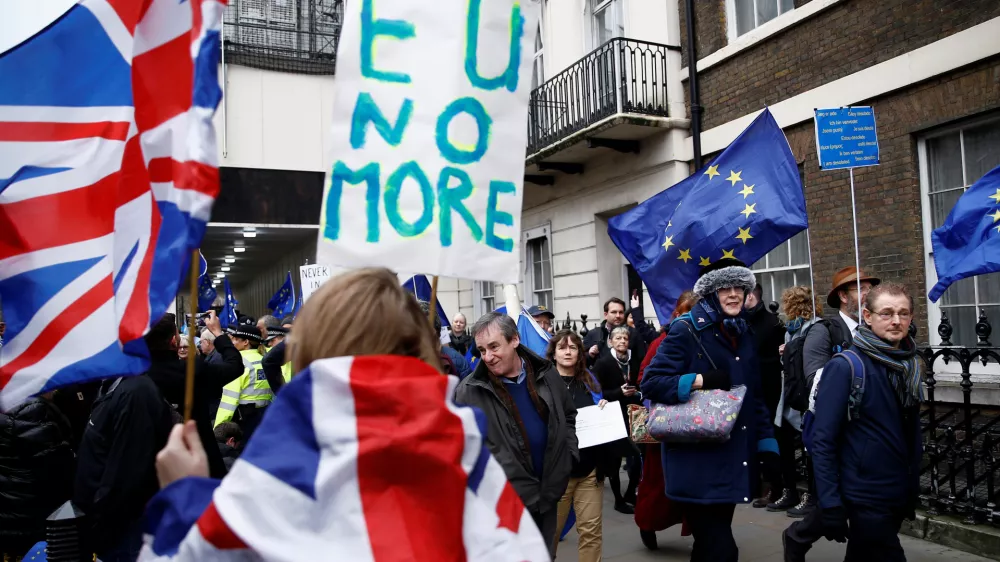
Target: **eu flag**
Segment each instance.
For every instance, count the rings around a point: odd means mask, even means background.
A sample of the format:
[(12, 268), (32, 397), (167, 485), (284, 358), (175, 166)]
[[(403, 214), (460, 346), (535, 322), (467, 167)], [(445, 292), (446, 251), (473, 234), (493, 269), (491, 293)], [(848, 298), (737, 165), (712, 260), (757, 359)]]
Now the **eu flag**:
[(199, 277), (198, 294), (198, 305), (199, 311), (204, 312), (210, 309), (217, 296), (217, 290), (213, 287), (211, 278), (207, 275), (204, 274)]
[(301, 284), (300, 282), (300, 286), (296, 303), (293, 313), (293, 318), (297, 317), (301, 309), (303, 302)]
[(224, 279), (225, 301), (220, 318), (220, 323), (222, 328), (235, 328), (238, 324), (237, 306), (238, 302), (232, 293), (228, 278)]
[(1000, 271), (1000, 166), (989, 172), (967, 190), (958, 200), (942, 226), (933, 231), (931, 238), (938, 281), (927, 295), (930, 300), (936, 302), (950, 285), (959, 280), (970, 277)]
[(683, 291), (692, 289), (701, 267), (726, 257), (734, 257), (750, 265), (808, 226), (803, 190), (796, 163), (783, 133), (766, 108), (746, 130), (711, 163), (683, 181), (654, 196), (633, 209), (609, 220), (609, 236), (633, 266), (647, 287), (660, 323), (668, 321), (678, 298)]
[[(430, 302), (431, 296), (431, 285), (425, 275), (416, 275), (406, 280), (402, 285), (404, 289), (414, 295), (419, 301)], [(440, 299), (436, 301), (437, 314), (443, 327), (450, 328), (450, 322), (441, 304)]]
[(280, 319), (290, 315), (296, 310), (296, 295), (295, 290), (290, 272), (288, 272), (284, 283), (272, 297), (267, 305), (273, 312), (274, 316)]

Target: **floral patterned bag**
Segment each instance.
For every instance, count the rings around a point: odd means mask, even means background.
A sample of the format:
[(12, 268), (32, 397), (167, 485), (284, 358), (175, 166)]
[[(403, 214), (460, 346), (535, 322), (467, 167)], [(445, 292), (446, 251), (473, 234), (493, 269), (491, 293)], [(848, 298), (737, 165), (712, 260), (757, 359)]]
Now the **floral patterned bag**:
[(628, 412), (630, 433), (633, 443), (638, 444), (656, 444), (659, 442), (650, 436), (647, 426), (647, 420), (649, 415), (649, 411), (644, 405), (638, 404), (628, 404)]
[(688, 402), (674, 405), (652, 404), (647, 423), (648, 434), (656, 440), (667, 443), (707, 443), (728, 441), (744, 400), (747, 387), (740, 385), (728, 390), (696, 390), (692, 391)]
[[(648, 433), (652, 438), (665, 443), (707, 443), (728, 441), (743, 403), (747, 387), (740, 385), (728, 390), (715, 389), (707, 390), (692, 390), (688, 402), (671, 405), (655, 403), (651, 404), (647, 424)], [(690, 323), (680, 319), (695, 338), (701, 351), (715, 370), (717, 367)]]

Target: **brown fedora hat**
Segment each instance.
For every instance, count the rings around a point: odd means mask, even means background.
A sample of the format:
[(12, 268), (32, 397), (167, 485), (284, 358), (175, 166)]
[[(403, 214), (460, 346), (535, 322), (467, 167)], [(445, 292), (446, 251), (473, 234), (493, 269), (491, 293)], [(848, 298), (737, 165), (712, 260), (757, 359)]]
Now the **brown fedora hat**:
[[(837, 292), (846, 285), (858, 282), (857, 268), (853, 265), (842, 269), (834, 274), (832, 284), (832, 288), (828, 295), (827, 305), (835, 309), (839, 309), (841, 303)], [(866, 275), (862, 269), (860, 281), (869, 281), (873, 286), (880, 284), (880, 279), (872, 276)]]

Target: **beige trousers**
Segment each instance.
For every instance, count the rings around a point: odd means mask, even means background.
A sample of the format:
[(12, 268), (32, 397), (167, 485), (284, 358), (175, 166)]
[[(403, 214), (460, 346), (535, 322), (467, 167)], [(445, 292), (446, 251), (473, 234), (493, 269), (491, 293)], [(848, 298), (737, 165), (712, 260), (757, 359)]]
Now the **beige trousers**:
[(570, 479), (566, 490), (558, 505), (558, 515), (555, 540), (558, 547), (559, 537), (566, 523), (571, 507), (575, 511), (576, 519), (576, 526), (579, 536), (578, 558), (580, 562), (600, 562), (602, 558), (602, 528), (603, 482), (597, 481), (596, 470), (584, 477)]

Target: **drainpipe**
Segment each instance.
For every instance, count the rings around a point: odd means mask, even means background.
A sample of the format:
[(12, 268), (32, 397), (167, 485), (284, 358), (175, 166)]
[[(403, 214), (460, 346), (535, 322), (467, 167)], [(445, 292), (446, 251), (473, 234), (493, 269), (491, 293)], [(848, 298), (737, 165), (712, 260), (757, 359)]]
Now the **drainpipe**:
[(701, 139), (701, 119), (703, 108), (700, 104), (697, 65), (697, 54), (695, 44), (695, 27), (694, 0), (686, 0), (686, 26), (689, 78), (688, 76), (691, 118), (691, 129), (694, 164), (696, 171), (702, 167)]

